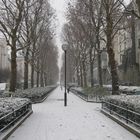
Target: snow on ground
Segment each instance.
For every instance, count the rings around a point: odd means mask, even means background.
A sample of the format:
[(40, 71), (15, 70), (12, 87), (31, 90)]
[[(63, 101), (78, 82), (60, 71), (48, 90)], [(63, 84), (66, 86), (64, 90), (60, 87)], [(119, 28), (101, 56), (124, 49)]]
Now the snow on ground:
[(33, 105), (33, 109), (34, 113), (15, 131), (8, 140), (140, 140), (136, 136), (132, 134), (116, 123), (102, 114), (100, 111), (101, 104), (91, 103), (87, 103), (71, 93), (68, 94), (68, 106), (66, 107), (63, 106), (64, 102), (63, 101), (63, 95), (64, 91), (63, 91), (58, 87), (47, 99), (44, 103), (38, 104)]

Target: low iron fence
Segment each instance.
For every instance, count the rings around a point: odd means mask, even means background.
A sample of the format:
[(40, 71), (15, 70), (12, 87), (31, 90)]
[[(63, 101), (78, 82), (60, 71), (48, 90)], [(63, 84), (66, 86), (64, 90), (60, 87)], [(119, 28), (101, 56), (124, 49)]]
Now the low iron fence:
[(74, 89), (70, 89), (70, 91), (78, 96), (79, 96), (85, 100), (90, 102), (94, 102), (101, 103), (103, 98), (105, 97), (100, 95), (100, 96), (97, 94), (87, 94), (80, 91)]
[(116, 116), (121, 119), (125, 121), (127, 124), (131, 124), (137, 127), (138, 128), (140, 128), (140, 113), (139, 113), (134, 110), (133, 110), (127, 106), (126, 108), (122, 107), (111, 102), (106, 101), (102, 101), (102, 109), (110, 113), (111, 115)]
[(32, 104), (31, 103), (27, 103), (25, 104), (19, 108), (14, 110), (8, 114), (0, 118), (0, 133), (4, 131), (13, 125), (21, 118), (25, 115), (31, 110), (32, 110)]
[(89, 95), (85, 94), (84, 93), (74, 89), (70, 89), (70, 91), (78, 96), (79, 96), (85, 100), (88, 101), (88, 96)]
[(33, 103), (39, 103), (43, 101), (49, 94), (51, 92), (58, 87), (56, 86), (54, 87), (53, 87), (49, 90), (45, 92), (40, 96), (34, 96), (29, 98), (32, 102)]

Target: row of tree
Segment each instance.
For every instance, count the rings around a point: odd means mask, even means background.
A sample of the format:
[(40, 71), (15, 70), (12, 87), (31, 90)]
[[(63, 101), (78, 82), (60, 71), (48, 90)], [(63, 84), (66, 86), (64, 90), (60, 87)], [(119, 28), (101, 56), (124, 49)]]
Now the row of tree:
[[(133, 10), (127, 9), (124, 3), (124, 0), (78, 0), (70, 2), (68, 7), (67, 16), (68, 23), (64, 25), (63, 32), (63, 40), (69, 45), (69, 49), (67, 52), (67, 60), (70, 60), (71, 65), (67, 66), (68, 68), (68, 73), (76, 73), (77, 81), (79, 85), (83, 86), (87, 86), (87, 77), (88, 71), (90, 74), (90, 80), (91, 86), (94, 86), (94, 71), (93, 69), (96, 61), (98, 65), (98, 73), (99, 85), (102, 86), (103, 84), (102, 76), (101, 59), (101, 54), (105, 49), (108, 55), (108, 56), (112, 85), (112, 94), (119, 94), (119, 89), (117, 69), (115, 58), (115, 54), (114, 49), (116, 47), (113, 42), (116, 35), (117, 35), (118, 31), (124, 29), (123, 24), (124, 20), (126, 17), (126, 11), (138, 17), (139, 17), (139, 14)], [(140, 11), (140, 5), (139, 0), (136, 1)], [(102, 48), (103, 45), (106, 48)]]
[[(56, 82), (57, 78), (58, 78), (57, 73), (58, 73), (57, 58), (57, 51), (56, 47), (53, 43), (54, 31), (52, 22), (54, 22), (55, 16), (54, 10), (51, 8), (50, 3), (46, 0), (1, 0), (0, 5), (0, 31), (5, 38), (8, 47), (10, 47), (11, 53), (11, 60), (10, 58), (11, 63), (10, 86), (10, 91), (15, 91), (17, 82), (17, 62), (16, 60), (17, 56), (22, 54), (24, 57), (24, 89), (28, 88), (29, 74), (29, 65), (31, 65), (31, 87), (34, 87), (35, 83), (35, 72), (37, 72), (37, 78), (36, 82), (38, 87), (41, 83), (41, 86), (47, 85), (50, 80), (50, 84)], [(52, 77), (51, 75), (56, 75), (56, 77)], [(53, 65), (53, 68), (48, 66)], [(52, 60), (54, 61), (49, 61)], [(54, 68), (55, 70), (52, 69)]]

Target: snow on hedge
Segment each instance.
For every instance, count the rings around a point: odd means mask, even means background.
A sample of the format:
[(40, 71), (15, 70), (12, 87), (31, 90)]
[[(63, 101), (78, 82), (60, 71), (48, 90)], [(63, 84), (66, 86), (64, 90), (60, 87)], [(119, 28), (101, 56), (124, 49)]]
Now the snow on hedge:
[(57, 86), (49, 86), (45, 87), (39, 87), (23, 90), (18, 90), (15, 92), (11, 92), (7, 91), (1, 94), (0, 97), (7, 97), (11, 96), (14, 97), (27, 98), (31, 99), (33, 102), (34, 99), (38, 99), (41, 98), (46, 95), (49, 91), (55, 88)]
[(134, 110), (139, 113), (140, 113), (140, 95), (110, 95), (112, 96), (107, 96), (104, 100), (115, 104), (125, 108), (127, 107), (132, 110)]
[(16, 98), (0, 98), (0, 117), (1, 117), (13, 111), (14, 110), (19, 108), (25, 104), (31, 101), (28, 100), (30, 99)]
[(95, 86), (97, 87), (86, 87), (88, 88), (77, 87), (71, 88), (77, 91), (81, 92), (85, 94), (89, 94), (87, 95), (91, 94), (89, 95), (101, 96), (110, 95), (110, 93), (106, 88), (102, 87), (101, 87)]
[(111, 94), (106, 88), (97, 86), (95, 87), (88, 87), (84, 88), (80, 87), (74, 87), (70, 88), (74, 91), (71, 92), (77, 91), (75, 92), (85, 97), (86, 95), (87, 101), (100, 102), (102, 101), (104, 97), (110, 95)]

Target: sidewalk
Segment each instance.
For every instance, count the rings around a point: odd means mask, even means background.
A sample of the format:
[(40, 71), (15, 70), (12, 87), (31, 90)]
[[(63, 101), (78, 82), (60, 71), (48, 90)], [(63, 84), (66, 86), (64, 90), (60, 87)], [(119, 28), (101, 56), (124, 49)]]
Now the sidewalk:
[(64, 89), (62, 92), (59, 87), (55, 90), (54, 90), (44, 103), (37, 104), (33, 105), (33, 109), (34, 113), (22, 124), (8, 140), (140, 140), (136, 136), (132, 134), (119, 125), (108, 118), (101, 113), (100, 112), (100, 104), (92, 103), (87, 103), (71, 93), (68, 94), (68, 106), (64, 108), (64, 103), (63, 99), (64, 93)]

